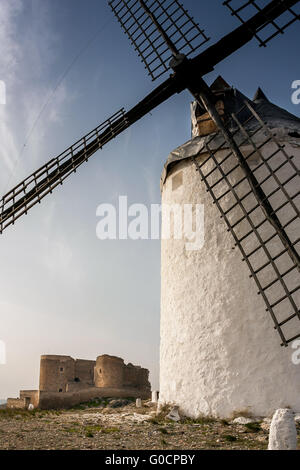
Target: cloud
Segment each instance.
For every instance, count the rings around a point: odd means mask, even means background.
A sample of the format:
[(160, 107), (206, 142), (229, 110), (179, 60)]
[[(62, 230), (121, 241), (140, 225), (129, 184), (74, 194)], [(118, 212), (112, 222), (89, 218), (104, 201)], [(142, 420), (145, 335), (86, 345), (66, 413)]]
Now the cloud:
[(45, 237), (43, 243), (44, 247), (43, 254), (40, 259), (43, 269), (47, 270), (49, 275), (56, 280), (60, 279), (60, 283), (67, 284), (74, 287), (75, 284), (81, 283), (84, 277), (84, 272), (80, 262), (73, 250), (72, 245), (65, 235), (62, 234), (54, 236), (52, 233), (51, 237)]
[[(61, 81), (60, 69), (57, 77), (53, 79), (59, 57), (59, 45), (60, 37), (55, 28), (51, 2), (38, 0), (1, 0), (0, 17), (0, 79), (5, 82), (7, 91), (6, 105), (0, 105), (0, 196), (45, 162), (51, 157), (50, 150), (55, 130), (63, 125), (62, 117), (66, 106), (76, 96)], [(77, 282), (82, 276), (74, 265), (74, 257), (69, 243), (62, 233), (53, 233), (43, 239), (44, 253), (41, 262), (51, 276), (66, 277), (67, 281)], [(51, 231), (56, 206), (54, 200), (40, 216), (40, 222), (48, 235)]]
[(56, 88), (57, 82), (53, 81), (53, 70), (59, 57), (58, 52), (60, 50), (58, 46), (60, 38), (55, 29), (53, 17), (50, 8), (51, 2), (36, 0), (1, 0), (0, 17), (0, 66), (1, 74), (0, 79), (5, 82), (7, 91), (6, 100), (6, 105), (0, 105), (0, 191), (5, 193), (8, 189), (45, 161), (45, 149), (42, 141), (48, 133), (50, 125), (61, 126), (62, 122), (61, 117), (64, 107), (70, 96), (64, 84)]
[[(11, 88), (10, 85), (16, 75), (17, 65), (20, 60), (21, 52), (20, 48), (14, 38), (16, 34), (16, 27), (15, 20), (22, 10), (22, 4), (20, 0), (3, 0), (1, 4), (0, 13), (0, 43), (1, 47), (0, 62), (0, 69), (3, 75), (0, 78), (6, 84), (6, 92), (10, 93)], [(16, 161), (18, 152), (16, 143), (11, 129), (10, 118), (6, 105), (0, 105), (0, 134), (1, 148), (0, 152), (1, 160), (1, 174), (3, 174), (3, 165), (11, 172)]]
[(0, 59), (1, 63), (1, 70), (4, 71), (7, 79), (11, 76), (13, 76), (20, 58), (21, 51), (19, 46), (14, 39), (16, 32), (16, 19), (22, 10), (23, 5), (21, 0), (2, 0), (0, 12), (0, 33), (1, 55)]

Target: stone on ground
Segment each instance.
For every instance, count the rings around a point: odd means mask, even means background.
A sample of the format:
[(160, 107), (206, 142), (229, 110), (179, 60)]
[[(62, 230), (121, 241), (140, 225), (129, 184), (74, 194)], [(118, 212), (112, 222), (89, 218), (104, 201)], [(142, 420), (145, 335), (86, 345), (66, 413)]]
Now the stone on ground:
[(123, 399), (114, 399), (110, 401), (108, 407), (111, 408), (116, 408), (125, 406), (129, 404), (130, 402), (129, 400)]
[(252, 418), (246, 417), (240, 416), (242, 417), (238, 417), (233, 420), (234, 425), (235, 424), (239, 424), (244, 425), (251, 423), (254, 423), (256, 420)]
[(293, 410), (287, 409), (278, 409), (275, 413), (272, 420), (270, 428), (269, 441), (268, 450), (297, 450), (297, 433)]
[(260, 426), (261, 426), (261, 430), (262, 429), (265, 431), (269, 432), (271, 423), (271, 420), (272, 422), (271, 418), (265, 417), (267, 418), (264, 418)]
[(137, 408), (141, 408), (142, 406), (142, 402), (141, 398), (137, 398), (136, 401), (136, 406)]
[(178, 407), (176, 406), (174, 407), (173, 407), (166, 417), (166, 418), (176, 422), (178, 422), (182, 419), (181, 418), (179, 414)]

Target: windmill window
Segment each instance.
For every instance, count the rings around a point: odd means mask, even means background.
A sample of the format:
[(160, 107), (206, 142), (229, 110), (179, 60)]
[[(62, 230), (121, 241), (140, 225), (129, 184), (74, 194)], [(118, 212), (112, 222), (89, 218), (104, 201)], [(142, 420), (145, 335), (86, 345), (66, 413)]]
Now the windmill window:
[(74, 380), (74, 382), (80, 382), (80, 378), (79, 377), (75, 377)]
[(60, 367), (60, 372), (63, 372), (64, 370), (64, 368), (62, 367)]
[(59, 391), (60, 392), (64, 391), (60, 388)]
[(289, 134), (287, 135), (291, 136), (289, 137), (300, 138), (300, 133), (296, 132), (298, 131), (292, 131), (294, 132), (289, 132)]

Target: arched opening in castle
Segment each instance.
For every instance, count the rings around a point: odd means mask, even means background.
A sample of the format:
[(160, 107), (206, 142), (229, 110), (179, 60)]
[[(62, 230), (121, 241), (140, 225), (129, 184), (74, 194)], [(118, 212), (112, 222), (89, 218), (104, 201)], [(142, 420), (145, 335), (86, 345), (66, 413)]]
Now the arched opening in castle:
[(105, 355), (98, 356), (96, 361), (91, 360), (75, 359), (70, 356), (54, 355), (42, 355), (40, 363), (40, 377), (38, 390), (20, 390), (20, 398), (8, 398), (7, 403), (7, 408), (22, 408), (27, 409), (30, 404), (37, 408), (45, 409), (56, 408), (65, 408), (97, 398), (105, 397), (150, 398), (151, 392), (151, 387), (148, 379), (149, 375), (149, 370), (129, 363), (125, 364), (123, 359), (115, 356)]

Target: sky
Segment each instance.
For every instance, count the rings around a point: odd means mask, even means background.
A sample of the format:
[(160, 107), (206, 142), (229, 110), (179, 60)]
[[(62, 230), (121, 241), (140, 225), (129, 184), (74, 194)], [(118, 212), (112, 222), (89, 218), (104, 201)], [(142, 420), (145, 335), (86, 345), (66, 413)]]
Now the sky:
[[(38, 388), (39, 358), (41, 354), (63, 354), (85, 359), (94, 359), (101, 354), (117, 355), (125, 360), (148, 368), (153, 389), (159, 389), (160, 248), (160, 240), (99, 240), (96, 236), (96, 209), (100, 203), (109, 203), (118, 206), (118, 196), (126, 195), (129, 204), (141, 203), (147, 206), (160, 203), (160, 174), (170, 151), (189, 140), (191, 128), (189, 110), (191, 96), (185, 91), (160, 106), (98, 152), (60, 187), (0, 236), (0, 340), (6, 345), (6, 364), (0, 365), (0, 398), (16, 397), (20, 389)], [(2, 195), (49, 159), (55, 156), (122, 107), (128, 110), (167, 77), (163, 77), (153, 83), (117, 22), (105, 0), (0, 0), (0, 79), (6, 83), (6, 105), (0, 104), (0, 191)], [(300, 106), (291, 103), (292, 81), (300, 79), (299, 52), (299, 25), (292, 25), (282, 37), (275, 38), (267, 48), (260, 48), (255, 40), (217, 66), (205, 79), (210, 84), (220, 73), (225, 80), (251, 98), (259, 85), (271, 100), (299, 117)], [(201, 1), (184, 0), (184, 4), (211, 38), (209, 46), (239, 25), (219, 0)]]

